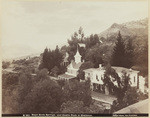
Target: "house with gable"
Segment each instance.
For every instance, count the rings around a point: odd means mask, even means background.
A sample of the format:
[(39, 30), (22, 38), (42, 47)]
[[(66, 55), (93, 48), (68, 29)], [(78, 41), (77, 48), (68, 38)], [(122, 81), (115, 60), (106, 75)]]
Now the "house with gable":
[(67, 66), (67, 72), (63, 73), (65, 74), (58, 75), (58, 79), (61, 80), (69, 80), (74, 78), (77, 77), (78, 73), (78, 71), (83, 62), (82, 60), (81, 62), (81, 57), (82, 57), (79, 52), (78, 48), (77, 46), (77, 51), (75, 55), (74, 56), (74, 60), (70, 61), (72, 62)]
[[(99, 68), (92, 68), (86, 69), (84, 70), (85, 74), (85, 80), (86, 80), (90, 79), (91, 83), (91, 89), (94, 91), (98, 91), (102, 93), (105, 93), (107, 96), (109, 93), (109, 91), (107, 86), (104, 86), (103, 80), (105, 71), (106, 71), (104, 67), (103, 68), (101, 64), (99, 64)], [(145, 84), (145, 78), (144, 78), (141, 76), (139, 76), (139, 71), (134, 70), (125, 68), (123, 67), (116, 67), (112, 66), (112, 67), (117, 73), (120, 78), (122, 78), (123, 72), (125, 72), (128, 76), (129, 74), (130, 79), (130, 83), (131, 87), (136, 87), (142, 92), (144, 92)], [(115, 80), (114, 84), (117, 85), (117, 83)]]

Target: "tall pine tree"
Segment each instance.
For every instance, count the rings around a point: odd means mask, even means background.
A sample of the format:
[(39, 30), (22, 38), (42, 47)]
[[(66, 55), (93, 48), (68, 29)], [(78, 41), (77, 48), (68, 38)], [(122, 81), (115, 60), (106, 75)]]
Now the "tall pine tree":
[(126, 66), (127, 68), (131, 68), (133, 66), (134, 62), (133, 63), (134, 57), (134, 53), (133, 40), (131, 39), (129, 39), (126, 47)]
[(55, 66), (60, 67), (60, 63), (62, 62), (63, 58), (63, 56), (60, 51), (58, 46), (57, 44), (55, 51), (54, 50), (55, 54), (54, 52), (54, 58), (53, 62), (55, 63)]
[(112, 64), (113, 66), (126, 67), (127, 62), (126, 64), (126, 57), (125, 59), (126, 54), (125, 47), (122, 37), (120, 33), (120, 30), (117, 37), (117, 41), (113, 51), (112, 58)]
[(47, 46), (45, 50), (44, 49), (43, 57), (42, 62), (43, 60), (43, 68), (48, 68), (48, 59), (49, 61), (48, 55), (48, 51)]

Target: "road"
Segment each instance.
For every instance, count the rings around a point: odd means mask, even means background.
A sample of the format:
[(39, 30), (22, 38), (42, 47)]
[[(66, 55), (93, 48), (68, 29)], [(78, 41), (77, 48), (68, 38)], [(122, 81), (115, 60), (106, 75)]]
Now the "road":
[(114, 103), (112, 102), (117, 99), (117, 98), (111, 95), (107, 95), (105, 94), (92, 91), (92, 99), (99, 101), (104, 103), (112, 105), (110, 104)]

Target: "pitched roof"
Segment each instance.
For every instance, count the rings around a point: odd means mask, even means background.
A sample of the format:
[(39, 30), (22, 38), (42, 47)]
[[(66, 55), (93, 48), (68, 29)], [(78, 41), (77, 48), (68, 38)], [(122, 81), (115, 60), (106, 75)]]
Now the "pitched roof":
[(66, 74), (63, 74), (59, 75), (59, 76), (66, 79), (71, 79), (76, 77), (71, 75)]
[[(123, 72), (124, 71), (128, 73), (134, 73), (132, 72), (138, 73), (139, 71), (134, 70), (122, 67), (118, 67), (112, 66), (113, 69), (117, 72)], [(104, 67), (100, 67), (102, 68), (92, 68), (86, 69), (83, 71), (89, 72), (98, 71), (105, 70)]]
[(73, 56), (77, 57), (75, 56), (80, 56), (81, 57), (80, 53), (79, 52), (78, 48), (77, 47), (77, 51), (75, 55)]
[(141, 101), (129, 106), (122, 109), (114, 113), (118, 113), (116, 114), (121, 113), (148, 113), (149, 111), (148, 112), (148, 107), (149, 99), (148, 99)]
[(78, 69), (79, 69), (83, 62), (75, 63), (73, 60), (72, 64), (73, 68)]
[(139, 71), (134, 70), (122, 67), (118, 67), (112, 66), (113, 69), (117, 72), (123, 72), (124, 71), (128, 73), (134, 73), (132, 72), (138, 73)]
[(84, 71), (88, 72), (99, 71), (104, 70), (104, 67), (100, 67), (102, 68), (93, 68), (85, 69)]
[(79, 69), (83, 62), (75, 63), (77, 62), (72, 61), (68, 66), (68, 67), (72, 67), (71, 66), (75, 69)]
[(64, 62), (69, 62), (68, 59), (69, 58), (64, 58)]

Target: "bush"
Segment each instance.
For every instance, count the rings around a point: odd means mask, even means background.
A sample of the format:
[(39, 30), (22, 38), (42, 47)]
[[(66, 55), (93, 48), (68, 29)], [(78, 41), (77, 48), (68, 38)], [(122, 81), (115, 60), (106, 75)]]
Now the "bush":
[(20, 109), (20, 113), (49, 113), (56, 112), (60, 110), (60, 107), (64, 100), (63, 97), (63, 93), (60, 87), (56, 82), (51, 80), (52, 79), (48, 79), (48, 80), (39, 81), (38, 83), (34, 85), (33, 89), (29, 92), (25, 98), (24, 102), (23, 103), (22, 105), (21, 103)]
[(5, 69), (9, 67), (10, 63), (11, 62), (4, 62), (3, 60), (2, 64), (2, 68)]
[(89, 106), (91, 104), (92, 100), (91, 95), (91, 91), (89, 85), (90, 84), (86, 82), (84, 83), (80, 83), (80, 82), (76, 80), (73, 80), (68, 83), (70, 84), (66, 83), (64, 87), (64, 91), (67, 93), (69, 100), (73, 100), (73, 101), (77, 100), (79, 101), (83, 101), (83, 102), (85, 106)]
[(61, 108), (61, 112), (64, 113), (103, 113), (103, 110), (99, 108), (99, 107), (95, 105), (85, 106), (84, 105), (83, 101), (67, 101), (67, 102), (62, 104)]

